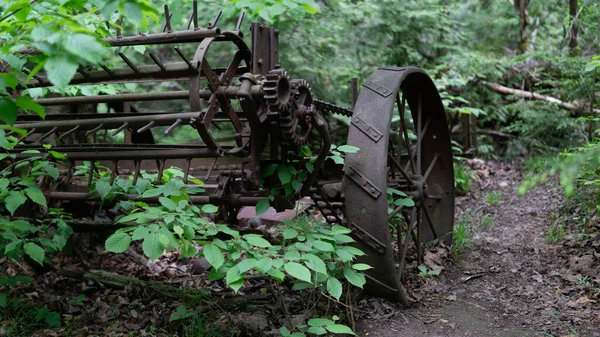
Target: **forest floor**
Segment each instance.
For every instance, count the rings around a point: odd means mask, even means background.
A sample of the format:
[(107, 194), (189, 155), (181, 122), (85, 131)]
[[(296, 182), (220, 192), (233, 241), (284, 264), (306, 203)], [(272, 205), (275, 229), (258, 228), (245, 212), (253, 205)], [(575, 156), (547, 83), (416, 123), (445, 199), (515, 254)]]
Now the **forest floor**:
[[(523, 171), (506, 164), (474, 160), (472, 164), (480, 179), (476, 190), (467, 196), (457, 198), (455, 226), (463, 223), (472, 230), (470, 244), (459, 256), (445, 259), (442, 264), (445, 268), (439, 276), (428, 276), (424, 285), (412, 293), (418, 300), (409, 309), (402, 309), (389, 302), (372, 299), (361, 304), (366, 314), (358, 320), (357, 333), (361, 336), (395, 337), (446, 336), (600, 336), (600, 241), (598, 220), (594, 217), (586, 226), (594, 226), (592, 233), (586, 235), (577, 218), (577, 205), (562, 199), (563, 192), (552, 179), (521, 196), (517, 194), (517, 189), (523, 180)], [(428, 254), (447, 255), (443, 250), (438, 249)], [(553, 222), (555, 231), (550, 233)]]
[[(478, 178), (472, 192), (456, 200), (456, 226), (463, 225), (469, 234), (465, 238), (466, 246), (458, 256), (445, 247), (430, 248), (426, 254), (426, 265), (431, 269), (443, 269), (439, 276), (412, 277), (413, 283), (408, 292), (415, 299), (410, 307), (404, 308), (392, 302), (377, 298), (359, 297), (354, 306), (355, 330), (359, 336), (385, 337), (420, 336), (600, 336), (600, 226), (596, 216), (584, 223), (578, 216), (579, 211), (574, 201), (564, 200), (562, 191), (552, 179), (521, 196), (515, 192), (523, 180), (524, 171), (508, 164), (475, 160), (470, 162)], [(217, 330), (229, 330), (228, 336), (278, 336), (277, 327), (286, 321), (275, 301), (245, 312), (217, 307), (207, 310), (219, 314), (210, 316), (199, 315), (171, 322), (170, 317), (182, 303), (179, 299), (156, 295), (156, 291), (128, 286), (124, 288), (89, 280), (79, 280), (52, 272), (39, 277), (31, 284), (19, 286), (13, 290), (29, 302), (59, 312), (63, 323), (60, 328), (42, 328), (34, 322), (44, 317), (18, 309), (0, 320), (0, 336), (222, 336)], [(209, 285), (208, 281), (189, 275), (191, 261), (180, 261), (168, 254), (155, 263), (141, 262), (139, 252), (131, 249), (124, 254), (105, 254), (101, 239), (94, 244), (85, 241), (70, 255), (61, 254), (52, 258), (55, 267), (78, 271), (89, 270), (109, 270), (143, 279), (158, 281), (190, 289)], [(10, 274), (23, 273), (34, 275), (25, 264), (3, 260)], [(180, 334), (185, 324), (208, 329), (192, 334)], [(270, 286), (259, 280), (251, 288), (256, 289), (254, 296), (264, 296), (260, 290)], [(302, 300), (282, 293), (291, 310)], [(302, 310), (291, 312), (295, 318), (304, 318)], [(213, 286), (212, 291), (227, 293), (226, 289)]]

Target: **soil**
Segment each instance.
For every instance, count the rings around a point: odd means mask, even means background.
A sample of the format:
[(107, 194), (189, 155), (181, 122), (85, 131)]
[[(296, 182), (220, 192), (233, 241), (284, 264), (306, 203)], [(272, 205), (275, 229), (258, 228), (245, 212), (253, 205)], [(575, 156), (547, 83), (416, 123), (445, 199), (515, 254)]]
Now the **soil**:
[[(472, 193), (457, 198), (456, 225), (462, 222), (470, 229), (469, 244), (459, 254), (446, 247), (429, 247), (425, 255), (425, 264), (429, 269), (442, 271), (438, 276), (411, 276), (407, 289), (413, 300), (412, 306), (405, 308), (381, 298), (359, 297), (354, 307), (355, 330), (359, 336), (392, 337), (412, 336), (600, 336), (600, 243), (598, 218), (593, 217), (584, 222), (578, 218), (577, 205), (562, 199), (563, 192), (552, 179), (521, 196), (515, 192), (523, 180), (523, 171), (504, 163), (473, 160), (469, 162), (477, 177)], [(131, 288), (115, 289), (101, 283), (63, 277), (53, 272), (35, 278), (35, 283), (14, 289), (31, 303), (60, 312), (63, 324), (59, 329), (30, 329), (30, 336), (175, 336), (173, 328), (178, 322), (169, 323), (169, 317), (182, 301), (155, 296), (148, 290)], [(53, 258), (55, 267), (79, 271), (95, 269), (110, 270), (142, 279), (169, 283), (187, 288), (197, 288), (210, 284), (207, 280), (190, 275), (190, 270), (209, 267), (201, 261), (180, 261), (168, 254), (155, 263), (140, 260), (140, 250), (129, 250), (124, 254), (104, 254), (101, 237), (96, 244), (85, 242), (70, 256), (58, 255)], [(301, 299), (279, 288), (279, 299), (243, 312), (219, 311), (219, 321), (209, 324), (245, 332), (242, 336), (277, 336), (277, 327), (287, 321), (277, 303), (286, 302), (293, 320), (305, 321), (308, 313)], [(567, 225), (563, 237), (554, 244), (544, 237), (553, 222)], [(34, 275), (25, 264), (2, 260), (9, 274), (26, 273)], [(258, 297), (269, 284), (259, 279), (252, 286)], [(487, 196), (493, 192), (500, 196), (496, 203)], [(213, 286), (212, 291), (227, 293), (227, 289)], [(344, 321), (344, 306), (337, 306)], [(7, 336), (0, 324), (0, 336)]]
[[(444, 260), (444, 269), (439, 276), (427, 276), (422, 287), (414, 290), (413, 294), (417, 299), (410, 308), (401, 308), (390, 302), (374, 299), (364, 301), (358, 306), (367, 309), (357, 323), (357, 333), (361, 336), (395, 337), (404, 336), (600, 336), (600, 253), (598, 236), (578, 236), (567, 229), (559, 244), (548, 243), (544, 235), (557, 215), (567, 212), (561, 191), (553, 179), (521, 196), (516, 192), (523, 179), (523, 172), (507, 164), (474, 160), (469, 162), (479, 178), (477, 191), (457, 200), (455, 225), (465, 220), (472, 229), (471, 244), (459, 255)], [(487, 196), (491, 192), (502, 193), (498, 203), (490, 205)], [(557, 222), (566, 220), (559, 216)]]

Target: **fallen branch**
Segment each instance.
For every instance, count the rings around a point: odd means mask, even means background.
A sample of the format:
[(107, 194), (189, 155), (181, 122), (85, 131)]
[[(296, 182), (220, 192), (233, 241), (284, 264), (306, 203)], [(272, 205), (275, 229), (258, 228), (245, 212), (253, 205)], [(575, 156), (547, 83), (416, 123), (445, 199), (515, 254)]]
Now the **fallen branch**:
[[(518, 89), (515, 89), (500, 85), (501, 84), (476, 79), (472, 77), (467, 78), (471, 81), (476, 81), (485, 85), (494, 91), (506, 95), (516, 95), (534, 100), (540, 100), (555, 104), (564, 109), (575, 111), (580, 111), (584, 109), (584, 106), (578, 105), (571, 103), (562, 101), (556, 98), (522, 90)], [(600, 109), (591, 109), (595, 113), (600, 114)]]

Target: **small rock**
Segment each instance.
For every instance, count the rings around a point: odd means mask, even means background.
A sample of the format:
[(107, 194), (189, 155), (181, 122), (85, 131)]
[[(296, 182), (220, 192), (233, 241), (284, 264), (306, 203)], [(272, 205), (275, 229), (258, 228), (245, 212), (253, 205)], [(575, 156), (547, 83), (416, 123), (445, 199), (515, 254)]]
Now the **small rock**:
[(207, 259), (203, 257), (195, 260), (193, 264), (191, 269), (193, 274), (201, 274), (207, 272), (211, 267), (210, 263), (206, 260)]

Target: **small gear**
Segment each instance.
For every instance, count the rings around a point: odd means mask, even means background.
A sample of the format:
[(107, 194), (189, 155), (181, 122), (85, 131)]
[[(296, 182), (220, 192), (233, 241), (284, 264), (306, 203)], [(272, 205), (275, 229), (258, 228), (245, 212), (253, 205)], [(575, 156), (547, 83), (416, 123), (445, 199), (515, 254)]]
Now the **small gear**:
[(316, 110), (313, 103), (311, 90), (307, 80), (291, 80), (291, 89), (294, 95), (291, 109), (280, 111), (280, 125), (283, 137), (287, 140), (292, 142), (298, 146), (304, 145), (307, 141), (312, 129), (312, 118)]
[(266, 79), (263, 83), (264, 98), (271, 111), (279, 112), (291, 110), (293, 100), (290, 79), (286, 70), (276, 69), (271, 71), (266, 75)]

